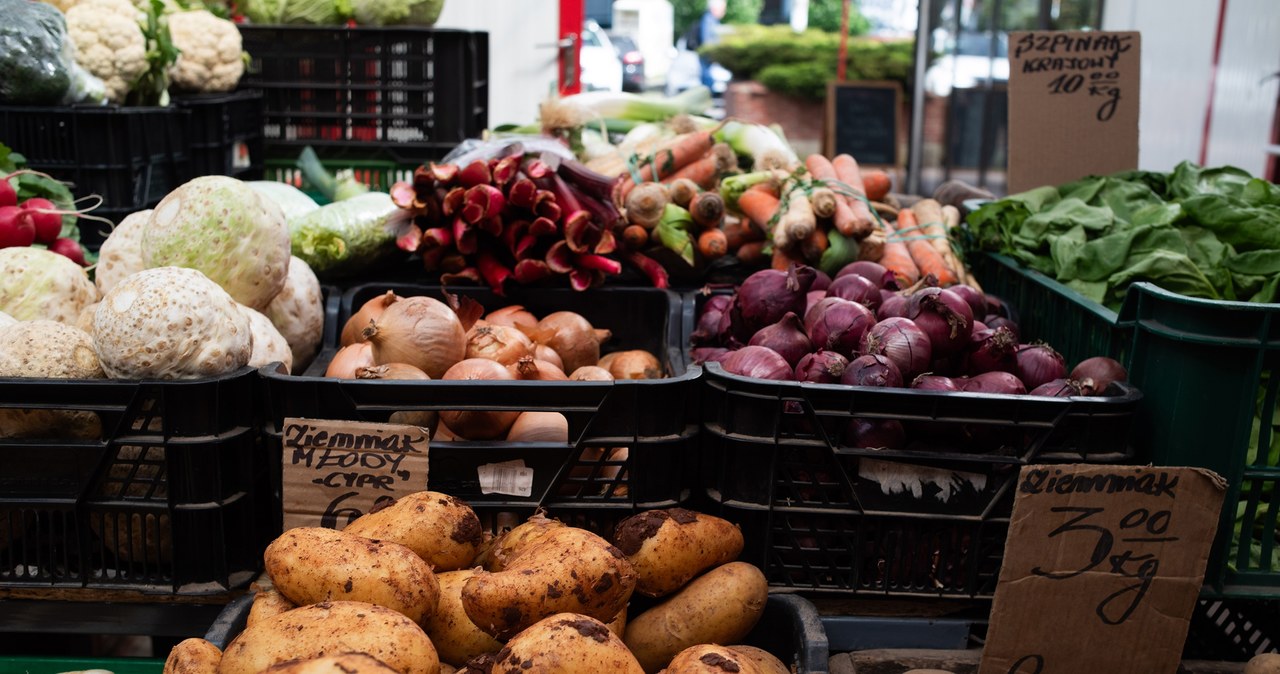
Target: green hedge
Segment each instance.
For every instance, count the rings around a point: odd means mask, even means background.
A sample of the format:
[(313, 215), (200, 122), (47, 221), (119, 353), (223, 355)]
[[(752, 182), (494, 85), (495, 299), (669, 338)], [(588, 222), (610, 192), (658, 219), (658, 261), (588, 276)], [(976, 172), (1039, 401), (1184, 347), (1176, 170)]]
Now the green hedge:
[[(802, 98), (821, 99), (825, 97), (826, 83), (835, 78), (840, 35), (812, 29), (796, 35), (788, 26), (743, 26), (717, 44), (704, 47), (701, 52), (733, 72), (735, 79), (759, 81), (773, 91)], [(884, 41), (866, 38), (851, 38), (849, 42), (847, 76), (848, 80), (895, 80), (903, 83), (905, 93), (913, 64), (914, 42), (909, 40)]]

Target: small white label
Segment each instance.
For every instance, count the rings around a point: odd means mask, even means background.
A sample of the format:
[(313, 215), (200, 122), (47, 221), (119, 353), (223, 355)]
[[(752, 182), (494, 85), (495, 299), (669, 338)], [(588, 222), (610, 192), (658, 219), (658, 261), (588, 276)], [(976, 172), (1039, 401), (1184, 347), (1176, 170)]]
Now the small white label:
[(526, 497), (531, 496), (534, 472), (532, 468), (527, 468), (522, 460), (515, 460), (506, 462), (482, 465), (478, 467), (478, 475), (483, 495), (494, 493)]
[(252, 167), (252, 159), (249, 148), (243, 141), (236, 141), (233, 147), (232, 169), (246, 169)]

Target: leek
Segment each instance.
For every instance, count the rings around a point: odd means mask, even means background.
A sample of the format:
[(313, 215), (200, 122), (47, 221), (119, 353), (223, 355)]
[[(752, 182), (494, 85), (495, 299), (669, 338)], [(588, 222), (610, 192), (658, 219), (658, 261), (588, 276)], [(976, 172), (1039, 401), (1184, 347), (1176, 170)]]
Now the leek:
[(313, 149), (307, 145), (302, 151), (296, 163), (307, 182), (317, 189), (329, 202), (337, 202), (352, 198), (370, 192), (369, 188), (356, 180), (351, 171), (342, 171), (336, 176), (326, 170)]
[(772, 179), (776, 176), (772, 171), (758, 171), (754, 172), (724, 177), (720, 183), (720, 194), (726, 205), (737, 210), (738, 199), (748, 188)]
[(690, 231), (693, 225), (692, 217), (687, 210), (669, 202), (663, 212), (662, 217), (653, 231), (654, 237), (664, 246), (680, 255), (690, 266), (694, 266), (694, 242)]
[(686, 90), (677, 96), (667, 98), (618, 92), (589, 92), (566, 97), (560, 102), (582, 107), (592, 116), (607, 119), (641, 121), (661, 121), (682, 113), (691, 114), (701, 114), (711, 107), (711, 91), (703, 85)]
[(780, 168), (789, 170), (799, 163), (799, 159), (792, 148), (777, 132), (763, 125), (729, 121), (714, 135), (718, 142), (728, 143), (738, 155), (747, 156), (753, 158), (753, 168), (757, 171), (774, 168)]

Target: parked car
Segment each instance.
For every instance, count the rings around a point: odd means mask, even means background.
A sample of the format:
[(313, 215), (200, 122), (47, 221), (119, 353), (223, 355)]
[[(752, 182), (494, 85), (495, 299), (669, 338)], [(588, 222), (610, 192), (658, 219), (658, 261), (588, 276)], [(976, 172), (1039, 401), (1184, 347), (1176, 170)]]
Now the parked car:
[(621, 91), (623, 87), (623, 66), (610, 39), (595, 20), (585, 20), (581, 35), (581, 46), (580, 57), (582, 91), (598, 90)]
[(957, 40), (948, 35), (941, 40), (943, 55), (928, 68), (925, 79), (925, 90), (936, 96), (948, 96), (953, 88), (967, 89), (977, 87), (989, 81), (995, 84), (1006, 84), (1009, 77), (1008, 42), (1006, 34), (998, 34), (993, 55), (991, 33), (973, 32), (961, 32)]
[(640, 92), (644, 89), (645, 81), (645, 63), (643, 54), (630, 36), (609, 33), (608, 35), (623, 67), (623, 75), (622, 90), (630, 92)]
[[(685, 38), (681, 37), (676, 43), (675, 54), (667, 74), (665, 90), (666, 95), (672, 96), (692, 87), (702, 84), (701, 78), (702, 68), (697, 52), (687, 48)], [(710, 65), (711, 87), (713, 97), (719, 98), (723, 96), (732, 77), (732, 73), (716, 62)]]

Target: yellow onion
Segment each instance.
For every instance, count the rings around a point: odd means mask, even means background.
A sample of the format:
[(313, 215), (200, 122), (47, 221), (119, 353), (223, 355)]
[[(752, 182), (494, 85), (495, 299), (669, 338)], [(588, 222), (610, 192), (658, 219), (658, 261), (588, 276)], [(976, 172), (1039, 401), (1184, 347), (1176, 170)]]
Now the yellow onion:
[(611, 353), (600, 359), (598, 366), (607, 370), (616, 379), (655, 379), (663, 377), (661, 364), (655, 356), (644, 350), (630, 350)]
[(600, 356), (600, 344), (609, 339), (612, 334), (607, 330), (597, 330), (582, 316), (572, 312), (563, 311), (550, 314), (539, 322), (534, 332), (535, 342), (551, 347), (560, 356), (564, 370), (571, 371), (583, 366), (596, 364)]
[(521, 357), (517, 362), (507, 366), (513, 377), (517, 379), (531, 381), (566, 381), (567, 377), (562, 370), (553, 364), (536, 359), (531, 356)]
[(531, 340), (516, 328), (504, 325), (490, 324), (482, 327), (474, 327), (467, 333), (465, 354), (465, 358), (485, 358), (509, 366), (523, 357), (532, 355), (534, 346)]
[(583, 366), (574, 371), (568, 378), (573, 381), (614, 381), (614, 377), (608, 370), (598, 366)]
[(374, 359), (377, 364), (396, 362), (408, 364), (418, 368), (432, 378), (439, 378), (450, 368), (465, 357), (466, 333), (456, 313), (441, 301), (420, 296), (402, 299), (392, 304), (364, 330), (363, 336), (372, 344)]
[[(429, 376), (416, 367), (402, 363), (390, 363), (383, 365), (378, 365), (358, 368), (355, 373), (357, 379), (396, 380), (430, 380)], [(438, 416), (435, 411), (419, 410), (407, 410), (392, 413), (388, 419), (389, 423), (412, 425), (432, 429), (436, 428)]]
[(509, 431), (506, 440), (512, 442), (531, 442), (568, 443), (568, 421), (563, 414), (555, 412), (548, 412), (526, 411), (518, 416)]
[(370, 321), (380, 318), (387, 307), (402, 299), (389, 289), (385, 294), (369, 300), (362, 305), (360, 309), (349, 318), (343, 328), (340, 339), (340, 345), (344, 347), (357, 342), (364, 341), (363, 330), (369, 326)]
[[(462, 411), (452, 410), (440, 412), (440, 420), (457, 436), (470, 440), (491, 440), (503, 438), (519, 415), (518, 411)], [(443, 376), (444, 380), (467, 381), (480, 381), (489, 380), (510, 381), (514, 378), (507, 368), (492, 360), (477, 358), (460, 361), (448, 369)]]
[(484, 320), (490, 324), (511, 327), (518, 327), (522, 325), (531, 328), (536, 327), (538, 322), (535, 316), (520, 305), (511, 305), (489, 313)]
[(534, 357), (539, 360), (545, 361), (554, 365), (564, 372), (564, 366), (563, 361), (555, 350), (548, 346), (540, 344), (534, 346)]
[(337, 351), (326, 370), (325, 376), (346, 379), (356, 379), (358, 368), (367, 367), (375, 365), (372, 345), (366, 342), (359, 342), (343, 347)]

